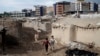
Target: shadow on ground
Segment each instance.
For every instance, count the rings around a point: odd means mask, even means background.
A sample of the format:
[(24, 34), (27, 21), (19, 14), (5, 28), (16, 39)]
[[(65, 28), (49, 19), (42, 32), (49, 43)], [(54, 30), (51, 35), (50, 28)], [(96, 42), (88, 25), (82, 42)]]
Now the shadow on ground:
[[(7, 34), (5, 38), (5, 42), (4, 45), (5, 49), (5, 53), (10, 54), (21, 53), (19, 54), (24, 53), (25, 53), (25, 50), (23, 48), (25, 47), (21, 46), (21, 45), (18, 38), (15, 37), (8, 34)], [(2, 53), (2, 44), (1, 42), (0, 49), (0, 53)]]
[[(11, 35), (6, 35), (5, 44), (6, 47), (5, 48), (7, 50), (5, 51), (7, 54), (10, 54), (13, 55), (13, 54), (24, 54), (25, 53), (26, 54), (30, 49), (31, 51), (38, 51), (43, 49), (43, 46), (40, 44), (39, 43), (34, 43), (34, 35), (37, 32), (34, 29), (31, 28), (23, 28), (21, 31), (23, 32), (20, 33), (21, 34), (20, 38), (17, 38), (17, 37)], [(41, 37), (40, 39), (43, 39), (45, 36), (44, 35), (46, 35), (46, 33), (44, 32), (43, 33), (40, 33)], [(0, 45), (0, 53), (2, 53), (2, 44)], [(42, 35), (43, 35), (43, 36)]]

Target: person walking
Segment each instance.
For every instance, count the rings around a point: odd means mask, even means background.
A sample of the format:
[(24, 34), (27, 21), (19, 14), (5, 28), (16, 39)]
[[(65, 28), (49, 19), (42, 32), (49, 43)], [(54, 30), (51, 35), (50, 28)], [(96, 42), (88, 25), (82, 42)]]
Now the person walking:
[(50, 42), (51, 50), (54, 50), (55, 46), (55, 42), (56, 42), (54, 38), (54, 36), (51, 36)]
[(45, 38), (44, 42), (43, 43), (43, 44), (45, 48), (46, 54), (48, 54), (48, 48), (50, 44), (48, 38)]

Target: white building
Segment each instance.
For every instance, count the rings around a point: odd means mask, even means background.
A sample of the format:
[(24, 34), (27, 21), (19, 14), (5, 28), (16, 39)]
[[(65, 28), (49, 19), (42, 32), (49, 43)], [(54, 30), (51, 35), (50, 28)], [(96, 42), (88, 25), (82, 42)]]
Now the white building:
[(35, 15), (38, 16), (42, 16), (46, 15), (46, 6), (36, 5), (35, 8), (35, 12), (36, 10)]
[(91, 5), (90, 10), (90, 11), (94, 11), (93, 7), (94, 9), (94, 3), (91, 2), (90, 7)]
[(90, 3), (86, 2), (79, 2), (77, 3), (76, 1), (75, 6), (75, 10), (78, 11), (76, 10), (81, 11), (90, 11)]
[(75, 11), (75, 3), (70, 3), (70, 11)]
[(100, 4), (98, 4), (98, 12), (100, 12)]
[(25, 12), (15, 11), (11, 12), (10, 11), (11, 17), (25, 17)]

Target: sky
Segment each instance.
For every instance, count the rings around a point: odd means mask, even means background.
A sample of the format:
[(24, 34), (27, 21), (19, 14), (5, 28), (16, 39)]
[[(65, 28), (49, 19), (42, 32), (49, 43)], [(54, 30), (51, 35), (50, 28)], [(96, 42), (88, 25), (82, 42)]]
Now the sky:
[[(77, 0), (0, 0), (0, 13), (4, 12), (5, 11), (9, 12), (12, 11), (20, 11), (25, 8), (32, 9), (34, 10), (34, 5), (40, 5), (53, 6), (54, 3), (60, 1), (66, 1), (75, 2)], [(95, 2), (100, 3), (100, 0), (89, 0), (87, 1), (91, 1)]]

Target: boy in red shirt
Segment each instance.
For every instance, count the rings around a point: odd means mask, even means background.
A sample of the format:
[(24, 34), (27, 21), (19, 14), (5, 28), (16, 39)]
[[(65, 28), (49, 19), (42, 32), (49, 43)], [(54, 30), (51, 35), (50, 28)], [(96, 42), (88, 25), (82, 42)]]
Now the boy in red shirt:
[(48, 54), (48, 48), (50, 44), (48, 38), (45, 38), (44, 43), (43, 41), (44, 48), (45, 46), (45, 50)]

